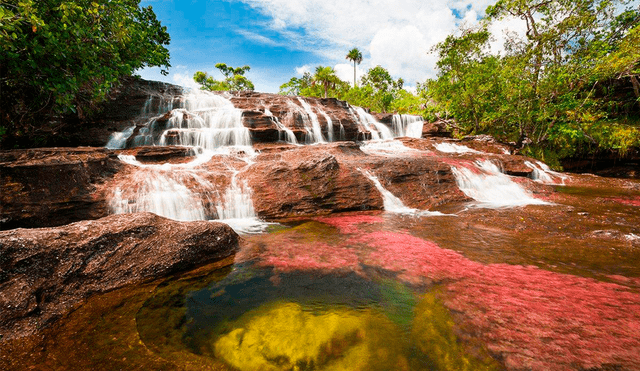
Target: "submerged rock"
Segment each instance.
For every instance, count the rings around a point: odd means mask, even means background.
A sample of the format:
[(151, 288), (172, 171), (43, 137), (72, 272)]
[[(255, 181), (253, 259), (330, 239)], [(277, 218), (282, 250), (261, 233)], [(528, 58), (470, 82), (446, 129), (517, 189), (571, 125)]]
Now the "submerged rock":
[(128, 285), (158, 278), (227, 257), (234, 253), (238, 246), (238, 235), (226, 224), (206, 222), (177, 222), (148, 213), (109, 216), (100, 220), (80, 222), (57, 228), (35, 229), (17, 229), (0, 233), (0, 320), (0, 338), (7, 339), (29, 335), (48, 325), (93, 294), (103, 293)]

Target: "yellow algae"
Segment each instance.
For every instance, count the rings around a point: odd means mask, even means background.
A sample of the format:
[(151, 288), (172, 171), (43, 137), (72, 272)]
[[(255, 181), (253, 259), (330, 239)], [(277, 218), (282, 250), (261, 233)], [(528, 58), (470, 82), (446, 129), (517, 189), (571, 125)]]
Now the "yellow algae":
[(238, 320), (233, 330), (215, 340), (213, 346), (216, 357), (224, 360), (240, 370), (336, 370), (402, 369), (395, 367), (407, 362), (401, 355), (403, 345), (392, 341), (385, 345), (384, 341), (389, 339), (388, 334), (400, 332), (398, 328), (383, 316), (371, 309), (357, 310), (346, 308), (337, 308), (321, 313), (306, 311), (301, 305), (294, 303), (276, 303), (247, 313)]
[(415, 308), (415, 315), (412, 328), (412, 341), (420, 351), (425, 354), (432, 369), (439, 370), (474, 371), (486, 370), (487, 371), (501, 369), (497, 362), (481, 349), (476, 349), (475, 355), (470, 354), (468, 345), (460, 342), (454, 331), (454, 322), (448, 310), (440, 302), (435, 293), (424, 294)]

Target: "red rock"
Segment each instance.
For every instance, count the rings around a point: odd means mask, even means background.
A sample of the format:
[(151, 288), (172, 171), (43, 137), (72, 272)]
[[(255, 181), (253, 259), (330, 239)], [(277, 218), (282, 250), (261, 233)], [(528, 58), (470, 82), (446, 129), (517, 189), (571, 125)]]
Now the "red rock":
[(114, 215), (95, 221), (84, 221), (57, 228), (33, 229), (16, 229), (0, 233), (0, 333), (2, 340), (29, 335), (48, 325), (92, 295), (109, 291), (128, 285), (154, 279), (216, 261), (233, 254), (238, 246), (238, 236), (229, 226), (219, 223), (205, 222), (177, 222), (149, 213)]

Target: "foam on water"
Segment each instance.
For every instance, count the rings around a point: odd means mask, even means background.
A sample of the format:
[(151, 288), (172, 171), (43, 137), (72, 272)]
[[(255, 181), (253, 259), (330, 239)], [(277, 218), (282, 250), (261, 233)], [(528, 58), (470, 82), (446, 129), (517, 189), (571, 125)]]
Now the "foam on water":
[(445, 153), (482, 153), (480, 152), (472, 149), (466, 146), (453, 143), (442, 142), (437, 144), (436, 143), (435, 148), (439, 151)]
[(400, 156), (410, 154), (416, 154), (421, 151), (411, 148), (407, 147), (401, 142), (397, 140), (371, 140), (363, 143), (360, 147), (362, 151), (370, 155), (389, 156), (387, 157)]

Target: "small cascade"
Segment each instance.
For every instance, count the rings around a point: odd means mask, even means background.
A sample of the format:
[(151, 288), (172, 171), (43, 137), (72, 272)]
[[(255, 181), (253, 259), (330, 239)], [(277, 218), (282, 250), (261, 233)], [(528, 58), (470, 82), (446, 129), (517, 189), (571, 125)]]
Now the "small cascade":
[(508, 175), (502, 173), (498, 167), (489, 160), (475, 162), (475, 168), (459, 167), (452, 166), (452, 170), (461, 191), (478, 202), (480, 207), (495, 208), (519, 206), (532, 205), (546, 205), (550, 203), (535, 198), (518, 184), (512, 181)]
[(265, 107), (264, 109), (265, 115), (269, 116), (276, 125), (280, 133), (279, 140), (283, 140), (289, 143), (293, 144), (297, 144), (297, 140), (292, 130), (283, 125), (277, 117), (273, 115), (269, 109)]
[[(370, 114), (366, 112), (363, 108), (359, 107), (350, 108), (351, 112), (359, 125), (363, 126), (363, 128), (371, 133), (372, 139), (376, 140), (383, 139), (393, 139), (394, 137), (391, 131), (388, 127), (383, 124), (379, 122)], [(353, 108), (355, 108), (355, 115), (353, 112)]]
[(131, 213), (148, 211), (172, 219), (182, 221), (206, 220), (212, 218), (216, 213), (210, 208), (212, 197), (216, 192), (215, 187), (192, 170), (190, 164), (178, 165), (144, 165), (137, 161), (134, 156), (124, 155), (118, 155), (120, 160), (131, 165), (138, 167), (137, 177), (130, 183), (115, 189), (109, 203), (110, 211), (115, 214)]
[(238, 233), (259, 233), (264, 231), (271, 223), (267, 223), (259, 219), (255, 212), (252, 199), (252, 189), (244, 182), (239, 182), (237, 178), (239, 171), (234, 170), (229, 187), (224, 194), (216, 206), (217, 212), (221, 222), (228, 224)]
[(302, 97), (297, 97), (304, 110), (302, 115), (305, 128), (307, 132), (306, 144), (320, 143), (324, 143), (327, 141), (323, 137), (320, 124), (316, 113), (314, 113), (312, 108)]
[(395, 137), (402, 137), (421, 138), (424, 124), (424, 119), (420, 116), (412, 115), (408, 115), (394, 114), (392, 120), (393, 131)]
[(407, 147), (400, 141), (396, 140), (371, 140), (363, 143), (360, 147), (362, 151), (370, 155), (375, 155), (391, 157), (396, 156), (400, 156), (410, 154), (416, 154), (421, 151), (411, 148)]
[(458, 153), (462, 154), (467, 153), (483, 153), (478, 151), (477, 151), (466, 146), (453, 143), (442, 142), (435, 145), (436, 150), (445, 153)]
[(394, 196), (391, 192), (384, 188), (378, 178), (366, 170), (357, 169), (372, 181), (383, 197), (383, 206), (385, 211), (400, 214), (407, 214), (421, 216), (446, 215), (439, 212), (434, 212), (410, 208), (403, 204), (403, 203), (398, 197)]
[(334, 137), (333, 121), (332, 120), (327, 113), (320, 109), (320, 113), (322, 114), (326, 121), (327, 125), (327, 139), (329, 142), (333, 142), (335, 140)]
[[(567, 175), (557, 172), (553, 171), (545, 164), (536, 160), (536, 164), (532, 163), (528, 161), (524, 161), (525, 165), (532, 169), (531, 178), (536, 181), (546, 184), (556, 184), (565, 185), (565, 180), (569, 178)], [(560, 179), (560, 183), (557, 182), (556, 179)]]

